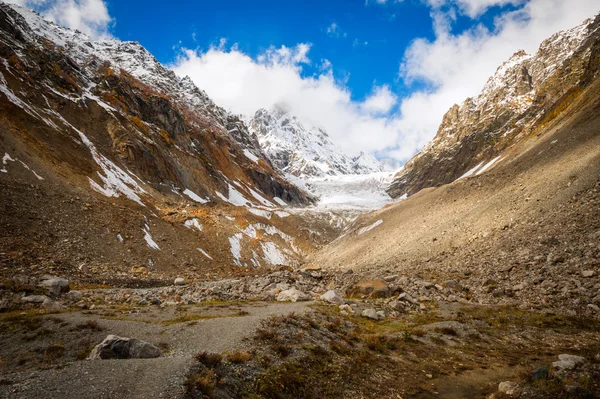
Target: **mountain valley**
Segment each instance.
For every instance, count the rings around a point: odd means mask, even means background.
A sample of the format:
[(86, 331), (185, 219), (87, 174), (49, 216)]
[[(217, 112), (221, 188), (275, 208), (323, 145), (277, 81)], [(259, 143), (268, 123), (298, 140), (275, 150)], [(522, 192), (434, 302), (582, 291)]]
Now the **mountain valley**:
[(545, 40), (533, 56), (520, 51), (498, 68), (479, 95), (449, 109), (434, 139), (399, 170), (388, 170), (385, 162), (366, 152), (350, 155), (334, 143), (324, 128), (310, 125), (283, 106), (258, 109), (254, 115), (237, 115), (214, 103), (189, 77), (180, 77), (161, 64), (140, 43), (92, 39), (84, 33), (59, 26), (28, 8), (0, 2), (0, 388), (0, 397), (13, 398), (454, 398), (600, 398), (600, 15)]

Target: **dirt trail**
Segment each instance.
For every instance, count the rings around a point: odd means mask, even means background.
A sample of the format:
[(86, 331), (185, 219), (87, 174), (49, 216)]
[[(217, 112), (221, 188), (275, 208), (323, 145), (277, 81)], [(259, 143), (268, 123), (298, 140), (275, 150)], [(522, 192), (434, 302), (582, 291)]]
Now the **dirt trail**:
[[(249, 315), (201, 320), (190, 323), (181, 323), (165, 326), (155, 323), (125, 321), (121, 320), (99, 320), (99, 324), (104, 327), (106, 335), (111, 334), (139, 338), (153, 343), (164, 342), (170, 346), (172, 352), (167, 357), (152, 359), (85, 361), (74, 362), (61, 369), (54, 369), (20, 373), (10, 377), (17, 383), (7, 386), (0, 386), (0, 398), (46, 398), (50, 399), (89, 398), (176, 398), (182, 395), (182, 385), (195, 353), (202, 351), (220, 352), (237, 350), (244, 347), (244, 339), (253, 333), (260, 321), (274, 315), (303, 312), (307, 305), (307, 302), (291, 304), (278, 303), (249, 305), (242, 307)], [(72, 322), (83, 321), (92, 317), (79, 313), (60, 314), (61, 319)]]

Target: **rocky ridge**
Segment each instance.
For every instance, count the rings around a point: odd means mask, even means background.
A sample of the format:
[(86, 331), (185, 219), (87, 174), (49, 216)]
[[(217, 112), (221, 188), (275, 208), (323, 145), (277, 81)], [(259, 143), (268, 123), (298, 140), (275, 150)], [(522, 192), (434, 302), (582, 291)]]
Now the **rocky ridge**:
[(249, 130), (258, 137), (261, 147), (274, 165), (284, 173), (303, 178), (374, 173), (384, 171), (381, 163), (370, 154), (362, 152), (356, 157), (347, 156), (343, 150), (332, 143), (326, 131), (321, 128), (304, 126), (297, 117), (286, 111), (281, 107), (277, 107), (273, 110), (259, 109), (248, 123)]
[(426, 187), (434, 187), (452, 182), (461, 177), (482, 173), (501, 161), (503, 151), (527, 137), (540, 131), (586, 88), (598, 74), (598, 52), (600, 37), (600, 17), (595, 17), (574, 28), (554, 34), (543, 42), (535, 54), (527, 54), (523, 51), (518, 51), (497, 70), (477, 97), (467, 99), (460, 105), (454, 105), (445, 115), (436, 135), (431, 142), (409, 161), (396, 176), (387, 192), (393, 197), (399, 197), (405, 194), (411, 195)]

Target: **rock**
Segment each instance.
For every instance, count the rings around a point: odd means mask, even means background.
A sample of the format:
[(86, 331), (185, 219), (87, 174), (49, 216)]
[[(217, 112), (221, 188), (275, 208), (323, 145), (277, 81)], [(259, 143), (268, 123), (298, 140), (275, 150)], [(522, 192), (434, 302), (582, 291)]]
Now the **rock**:
[(385, 318), (386, 316), (385, 312), (381, 310), (382, 311), (378, 311), (376, 312), (378, 317), (381, 319)]
[(346, 312), (349, 314), (354, 314), (355, 312), (353, 308), (349, 305), (345, 304), (343, 304), (339, 306), (340, 311), (342, 312)]
[(286, 290), (280, 292), (277, 297), (277, 301), (284, 302), (290, 302), (307, 301), (311, 299), (310, 295), (306, 294), (306, 293), (295, 288), (290, 289)]
[(39, 286), (46, 289), (49, 294), (55, 296), (59, 296), (60, 294), (69, 292), (70, 288), (70, 285), (68, 280), (59, 277), (46, 275), (42, 277), (42, 279), (38, 285)]
[(186, 285), (186, 280), (183, 278), (179, 277), (174, 280), (174, 284), (178, 286), (182, 286)]
[(580, 386), (572, 385), (566, 385), (565, 388), (566, 397), (571, 398), (587, 399), (591, 399), (595, 398), (591, 391), (586, 388)]
[(419, 280), (415, 281), (415, 284), (418, 285), (422, 286), (422, 287), (427, 289), (436, 287), (434, 286), (436, 285), (430, 282)]
[(516, 396), (520, 394), (520, 387), (517, 383), (510, 381), (504, 381), (506, 382), (501, 382), (498, 387), (499, 392), (509, 396)]
[(144, 358), (156, 358), (162, 356), (162, 352), (157, 348), (151, 344), (134, 338), (124, 338), (113, 335), (108, 335), (103, 341), (94, 348), (88, 357), (87, 360), (108, 359), (121, 359)]
[(326, 302), (338, 305), (340, 305), (344, 304), (344, 300), (337, 292), (333, 290), (330, 290), (320, 296), (321, 300)]
[(82, 293), (79, 291), (70, 291), (66, 294), (66, 298), (71, 301), (77, 302), (81, 300), (82, 298)]
[(157, 298), (152, 298), (151, 300), (151, 304), (156, 306), (161, 305), (161, 301)]
[(588, 304), (587, 307), (588, 308), (597, 313), (600, 313), (600, 307), (594, 304)]
[(531, 376), (531, 380), (534, 381), (543, 380), (547, 380), (549, 376), (549, 372), (547, 368), (543, 367), (539, 367), (532, 371)]
[(378, 320), (379, 318), (379, 317), (376, 310), (374, 309), (366, 309), (361, 314), (363, 317), (368, 318), (374, 320)]
[(60, 303), (49, 298), (47, 298), (43, 301), (42, 305), (47, 311), (51, 312), (55, 312), (59, 311), (63, 308), (62, 307)]
[(408, 302), (412, 304), (416, 305), (420, 304), (418, 300), (413, 298), (407, 293), (403, 293), (398, 296), (398, 300), (401, 301)]
[(392, 275), (384, 277), (384, 281), (387, 282), (392, 282), (398, 279), (399, 277), (399, 275)]
[(388, 286), (384, 280), (378, 278), (373, 280), (364, 280), (360, 281), (350, 288), (348, 294), (351, 296), (366, 296), (370, 298), (385, 298), (390, 296), (391, 292)]
[(586, 270), (581, 272), (582, 277), (587, 278), (593, 277), (595, 275), (595, 271), (593, 270)]
[(527, 283), (523, 282), (512, 287), (512, 290), (515, 291), (520, 291), (524, 289), (527, 285)]
[(562, 354), (558, 356), (559, 359), (560, 360), (552, 363), (552, 366), (560, 370), (571, 370), (575, 368), (580, 364), (584, 363), (585, 359), (581, 356), (566, 354)]
[(50, 299), (47, 296), (43, 295), (31, 295), (20, 298), (21, 302), (26, 303), (43, 303), (46, 299)]
[(354, 274), (354, 273), (352, 269), (349, 269), (342, 274), (344, 275), (350, 275)]
[(317, 266), (309, 266), (302, 269), (302, 271), (307, 272), (319, 272), (323, 269), (321, 267)]

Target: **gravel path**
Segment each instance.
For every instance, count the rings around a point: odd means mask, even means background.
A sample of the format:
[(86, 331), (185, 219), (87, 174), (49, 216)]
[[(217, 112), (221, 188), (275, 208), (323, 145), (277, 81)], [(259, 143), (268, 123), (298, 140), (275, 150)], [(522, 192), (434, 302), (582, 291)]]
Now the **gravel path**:
[[(203, 351), (219, 352), (236, 350), (244, 347), (244, 338), (251, 336), (261, 320), (272, 316), (304, 311), (308, 303), (304, 303), (282, 303), (245, 305), (244, 310), (250, 313), (244, 316), (198, 320), (195, 324), (183, 323), (166, 326), (151, 323), (116, 320), (100, 320), (99, 322), (105, 329), (106, 335), (111, 334), (138, 338), (152, 343), (163, 342), (170, 345), (172, 352), (166, 358), (150, 359), (79, 361), (69, 364), (65, 368), (22, 373), (13, 376), (16, 383), (9, 386), (0, 386), (0, 398), (46, 398), (50, 399), (111, 398), (119, 399), (134, 398), (181, 398), (183, 381), (196, 353)], [(79, 313), (60, 315), (66, 320), (75, 321), (84, 320), (90, 317)]]

